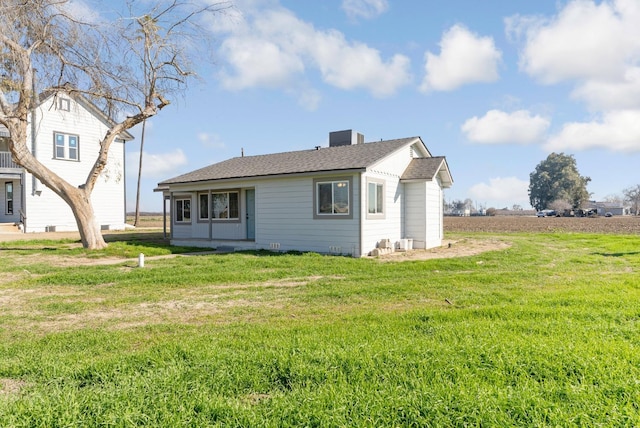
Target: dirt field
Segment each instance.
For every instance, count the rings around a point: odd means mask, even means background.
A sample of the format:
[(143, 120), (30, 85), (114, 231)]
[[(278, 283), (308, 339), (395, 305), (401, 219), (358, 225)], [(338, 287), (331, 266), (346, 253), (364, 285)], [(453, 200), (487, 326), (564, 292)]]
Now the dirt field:
[(489, 232), (493, 233), (510, 232), (577, 232), (623, 234), (640, 234), (640, 216), (616, 216), (608, 218), (604, 217), (588, 218), (564, 217), (547, 217), (539, 218), (531, 216), (460, 217), (448, 217), (444, 217), (444, 231), (449, 232)]
[[(444, 217), (444, 232), (563, 232), (581, 232), (627, 234), (640, 234), (640, 216), (617, 216), (611, 217), (581, 218), (549, 217), (539, 218), (532, 216), (454, 217)], [(162, 228), (162, 216), (141, 216), (141, 226)], [(128, 223), (133, 225), (133, 219), (129, 219)]]

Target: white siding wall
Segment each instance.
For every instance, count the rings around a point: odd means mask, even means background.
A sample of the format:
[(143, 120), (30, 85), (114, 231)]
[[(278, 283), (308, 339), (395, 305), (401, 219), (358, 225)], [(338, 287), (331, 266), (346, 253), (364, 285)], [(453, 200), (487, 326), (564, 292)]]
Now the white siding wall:
[[(405, 194), (404, 185), (399, 182), (400, 178), (412, 159), (413, 153), (411, 147), (408, 146), (371, 167), (363, 177), (362, 192), (364, 192), (362, 215), (364, 219), (363, 228), (363, 255), (367, 254), (376, 247), (381, 239), (390, 239), (393, 245), (406, 235), (404, 220), (404, 202)], [(367, 180), (384, 181), (385, 189), (384, 218), (367, 217), (366, 195), (367, 189)]]
[(441, 187), (436, 181), (426, 182), (426, 215), (427, 219), (426, 223), (427, 227), (426, 244), (426, 248), (431, 248), (441, 246), (443, 237), (443, 193)]
[(427, 214), (425, 210), (427, 199), (426, 184), (423, 182), (413, 182), (404, 184), (406, 197), (405, 202), (405, 211), (406, 237), (413, 239), (413, 244), (414, 248), (419, 249), (426, 247), (427, 233)]
[(431, 248), (441, 246), (443, 237), (443, 210), (442, 191), (439, 184), (435, 181), (431, 182), (414, 182), (405, 184), (405, 191), (407, 196), (405, 201), (406, 217), (406, 237), (413, 239), (414, 248), (418, 249), (423, 248)]
[(313, 196), (313, 177), (303, 177), (263, 181), (256, 188), (256, 244), (259, 248), (270, 249), (274, 243), (282, 251), (296, 250), (326, 253), (332, 252), (359, 256), (359, 239), (360, 231), (359, 224), (360, 206), (358, 202), (360, 196), (359, 179), (355, 174), (352, 178), (351, 190), (353, 203), (350, 208), (353, 214), (352, 219), (314, 219)]
[[(375, 249), (380, 240), (385, 239), (390, 239), (393, 244), (403, 237), (405, 233), (403, 221), (404, 213), (403, 201), (405, 197), (404, 186), (398, 181), (400, 177), (369, 173), (363, 179), (363, 185), (362, 192), (364, 193), (363, 208), (363, 218), (365, 219), (363, 227), (363, 246), (364, 254), (368, 254), (371, 250)], [(385, 196), (384, 201), (384, 216), (376, 218), (376, 216), (367, 216), (367, 184), (369, 179), (375, 182), (384, 181)]]
[[(94, 163), (99, 149), (99, 143), (107, 129), (106, 125), (82, 106), (71, 99), (71, 111), (62, 111), (55, 108), (52, 98), (38, 108), (35, 115), (36, 139), (35, 154), (41, 162), (71, 184), (79, 185), (85, 182), (88, 172)], [(97, 182), (92, 195), (92, 200), (98, 223), (105, 228), (114, 229), (122, 229), (125, 223), (124, 188), (124, 142), (114, 142), (110, 152), (107, 167)], [(26, 174), (26, 232), (40, 232), (53, 225), (57, 231), (77, 230), (76, 222), (68, 205), (52, 191), (42, 184), (35, 181), (31, 175)], [(54, 159), (54, 132), (79, 135), (79, 161)], [(30, 127), (28, 145), (31, 146)]]
[[(255, 246), (259, 249), (276, 249), (280, 251), (312, 251), (322, 253), (332, 252), (353, 255), (360, 255), (359, 242), (360, 231), (359, 224), (360, 206), (358, 201), (360, 196), (359, 179), (357, 175), (353, 175), (351, 189), (353, 193), (352, 219), (315, 219), (313, 204), (313, 176), (285, 178), (238, 182), (226, 185), (217, 185), (211, 190), (221, 190), (242, 189), (240, 197), (240, 223), (213, 223), (213, 240), (239, 240), (246, 239), (246, 209), (245, 188), (255, 188)], [(173, 224), (173, 239), (209, 239), (209, 223), (198, 223), (194, 217), (190, 225)], [(196, 191), (207, 191), (212, 186), (204, 184), (198, 188), (188, 187), (192, 201), (192, 216), (197, 216)], [(172, 190), (174, 197), (182, 197), (188, 193), (179, 190), (182, 186), (174, 186)], [(328, 175), (327, 179), (338, 178)]]

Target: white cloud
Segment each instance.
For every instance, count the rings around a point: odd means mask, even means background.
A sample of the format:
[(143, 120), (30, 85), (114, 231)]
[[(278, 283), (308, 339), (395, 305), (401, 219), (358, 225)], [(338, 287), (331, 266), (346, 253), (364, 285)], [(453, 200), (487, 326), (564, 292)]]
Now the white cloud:
[(239, 90), (257, 86), (272, 87), (277, 87), (285, 85), (292, 79), (294, 75), (304, 71), (304, 65), (302, 61), (297, 55), (284, 51), (276, 43), (256, 38), (245, 37), (247, 38), (230, 38), (223, 43), (221, 52), (234, 69), (234, 73), (230, 74), (226, 73), (222, 74), (224, 87), (231, 90)]
[(609, 79), (623, 77), (628, 66), (639, 59), (640, 45), (640, 4), (635, 0), (623, 0), (603, 1), (597, 4), (590, 0), (572, 0), (556, 16), (549, 20), (515, 16), (507, 19), (507, 31), (513, 35), (524, 34), (525, 44), (521, 53), (520, 66), (528, 74), (547, 84), (551, 84), (570, 79)]
[(216, 149), (223, 149), (227, 147), (225, 145), (218, 134), (212, 134), (204, 132), (197, 133), (197, 139), (201, 142), (204, 147)]
[[(187, 165), (188, 161), (186, 156), (182, 150), (178, 148), (171, 152), (159, 154), (154, 154), (143, 151), (142, 177), (147, 178), (155, 178), (166, 179), (177, 173), (180, 168)], [(127, 171), (138, 171), (139, 156), (140, 152), (127, 152)]]
[(580, 84), (576, 88), (572, 93), (573, 98), (586, 102), (590, 109), (596, 111), (600, 110), (631, 109), (640, 108), (640, 67), (631, 67), (626, 71), (621, 79), (612, 81), (594, 80), (590, 80)]
[(549, 139), (544, 147), (549, 151), (560, 151), (567, 150), (574, 151), (595, 148), (604, 148), (612, 151), (633, 152), (640, 152), (640, 110), (621, 110), (605, 113), (600, 121), (584, 122), (574, 122), (565, 124), (560, 132)]
[(469, 190), (469, 194), (471, 198), (479, 202), (491, 204), (496, 204), (495, 208), (500, 208), (504, 204), (508, 206), (515, 204), (519, 204), (524, 207), (529, 205), (528, 193), (529, 181), (521, 180), (515, 177), (498, 177), (496, 178), (491, 178), (488, 183), (479, 183), (473, 186)]
[(61, 3), (59, 7), (77, 19), (89, 23), (97, 23), (100, 21), (100, 17), (99, 13), (95, 10), (86, 2), (82, 0), (71, 0), (62, 4)]
[(343, 34), (336, 31), (316, 33), (314, 44), (309, 47), (325, 81), (339, 88), (348, 90), (362, 88), (369, 90), (374, 96), (383, 97), (391, 95), (396, 92), (398, 88), (410, 82), (409, 66), (410, 62), (408, 58), (402, 55), (395, 55), (387, 62), (383, 61), (378, 51), (358, 42), (351, 43), (345, 40)]
[(498, 66), (501, 60), (502, 54), (496, 47), (492, 38), (475, 35), (462, 25), (455, 25), (444, 33), (440, 42), (441, 51), (439, 56), (427, 51), (425, 56), (426, 60), (425, 68), (426, 74), (421, 87), (422, 92), (427, 92), (432, 90), (447, 91), (453, 90), (465, 84), (481, 82), (492, 82), (499, 79)]
[[(288, 10), (281, 7), (276, 8), (271, 5), (271, 9), (247, 9), (238, 25), (225, 27), (230, 32), (221, 45), (220, 55), (227, 63), (226, 69), (221, 73), (222, 83), (227, 89), (237, 90), (255, 87), (266, 87), (288, 89), (308, 86), (304, 75), (311, 70), (317, 70), (325, 83), (345, 90), (364, 89), (379, 97), (389, 96), (411, 81), (409, 58), (397, 54), (387, 60), (383, 59), (379, 51), (362, 43), (346, 40), (343, 34), (336, 30), (319, 31), (311, 24), (299, 19)], [(310, 96), (317, 98), (316, 93), (307, 90), (301, 97), (301, 103)]]
[(508, 113), (497, 110), (490, 110), (482, 118), (474, 117), (465, 121), (461, 128), (463, 132), (470, 141), (486, 144), (506, 144), (510, 143), (519, 144), (528, 144), (541, 141), (550, 125), (549, 120), (538, 115), (532, 116), (528, 110), (519, 110), (512, 113)]
[(374, 18), (388, 11), (389, 5), (387, 0), (342, 0), (342, 8), (350, 19), (364, 18), (369, 19)]

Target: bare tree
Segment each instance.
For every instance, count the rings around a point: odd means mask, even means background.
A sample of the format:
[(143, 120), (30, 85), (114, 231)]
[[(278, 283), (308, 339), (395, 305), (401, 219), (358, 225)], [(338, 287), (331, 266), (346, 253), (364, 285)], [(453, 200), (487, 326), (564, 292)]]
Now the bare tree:
[[(206, 40), (206, 32), (199, 22), (204, 16), (230, 7), (230, 2), (202, 3), (186, 0), (155, 1), (150, 10), (140, 11), (135, 8), (151, 3), (128, 1), (127, 15), (108, 19), (103, 16), (82, 17), (73, 14), (68, 0), (0, 0), (0, 123), (10, 131), (9, 148), (15, 161), (63, 199), (73, 211), (84, 248), (99, 249), (106, 246), (91, 203), (91, 194), (98, 178), (107, 164), (109, 149), (116, 138), (146, 119), (154, 116), (170, 102), (170, 98), (186, 88), (189, 79), (195, 75), (190, 61)], [(54, 93), (63, 89), (87, 98), (114, 120), (102, 139), (96, 159), (84, 182), (79, 185), (67, 182), (36, 159), (27, 146), (28, 118), (37, 101), (37, 94)]]

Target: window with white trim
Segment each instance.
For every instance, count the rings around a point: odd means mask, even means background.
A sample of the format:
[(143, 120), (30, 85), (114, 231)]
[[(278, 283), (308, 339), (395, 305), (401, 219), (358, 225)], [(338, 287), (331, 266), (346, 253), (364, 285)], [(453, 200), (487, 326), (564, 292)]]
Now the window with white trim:
[(368, 204), (367, 212), (369, 215), (384, 214), (384, 187), (383, 183), (375, 182), (368, 182), (367, 187), (367, 206)]
[(6, 182), (5, 185), (5, 198), (6, 202), (5, 207), (5, 214), (9, 215), (14, 213), (13, 204), (14, 203), (13, 198), (13, 182)]
[(79, 137), (76, 135), (54, 132), (54, 158), (57, 159), (74, 160), (78, 160), (79, 148)]
[(175, 223), (191, 223), (191, 198), (176, 198), (175, 201)]
[(239, 191), (229, 191), (227, 192), (212, 192), (211, 213), (212, 220), (239, 220)]
[(316, 216), (350, 216), (350, 205), (349, 184), (349, 180), (337, 180), (335, 181), (320, 181), (316, 182)]
[(66, 98), (58, 98), (58, 106), (59, 110), (66, 111), (70, 111), (70, 99)]

